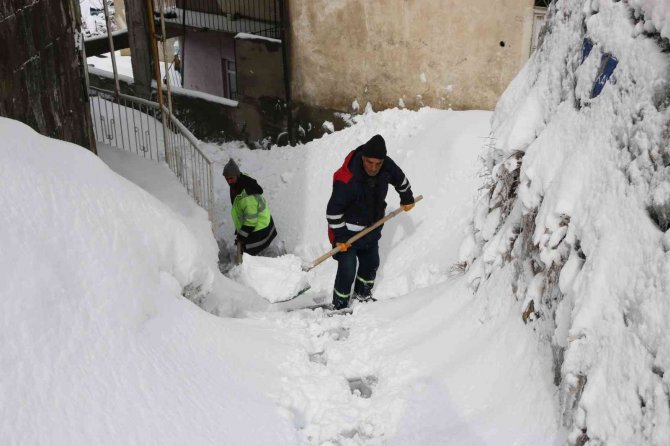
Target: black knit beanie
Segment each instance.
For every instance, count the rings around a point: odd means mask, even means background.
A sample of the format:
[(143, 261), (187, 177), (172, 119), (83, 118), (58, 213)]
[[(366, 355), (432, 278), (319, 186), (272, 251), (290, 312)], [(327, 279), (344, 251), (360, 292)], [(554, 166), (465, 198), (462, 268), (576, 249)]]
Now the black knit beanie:
[(385, 159), (387, 152), (386, 148), (385, 141), (381, 135), (377, 134), (378, 135), (373, 136), (369, 141), (365, 143), (362, 151), (362, 155), (370, 158), (381, 159)]
[(238, 166), (231, 157), (229, 161), (224, 167), (223, 172), (223, 176), (226, 177), (239, 177), (240, 175), (240, 170)]

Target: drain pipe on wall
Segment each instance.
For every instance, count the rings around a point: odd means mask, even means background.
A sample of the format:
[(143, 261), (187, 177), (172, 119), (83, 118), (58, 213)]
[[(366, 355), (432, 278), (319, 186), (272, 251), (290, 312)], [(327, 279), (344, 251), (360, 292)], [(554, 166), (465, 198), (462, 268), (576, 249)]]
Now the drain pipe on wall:
[(169, 166), (172, 166), (173, 160), (172, 154), (170, 148), (170, 142), (168, 138), (167, 126), (169, 125), (169, 118), (167, 115), (163, 97), (162, 84), (160, 72), (160, 63), (157, 43), (158, 37), (156, 33), (153, 5), (153, 0), (146, 0), (147, 8), (147, 12), (149, 15), (149, 27), (151, 46), (151, 50), (158, 101), (161, 114), (161, 120), (162, 124), (164, 149), (166, 161)]
[(285, 0), (279, 0), (280, 9), (280, 37), (282, 44), (282, 50), (283, 72), (285, 93), (287, 116), (287, 129), (290, 145), (295, 146), (296, 141), (293, 120), (291, 90), (290, 68), (289, 61), (289, 54), (288, 33), (286, 32), (286, 28), (288, 13)]

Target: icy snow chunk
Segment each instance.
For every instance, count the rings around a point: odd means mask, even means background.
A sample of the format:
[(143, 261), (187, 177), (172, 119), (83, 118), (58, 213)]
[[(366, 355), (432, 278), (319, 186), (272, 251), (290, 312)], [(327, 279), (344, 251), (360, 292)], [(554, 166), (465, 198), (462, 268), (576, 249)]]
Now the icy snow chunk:
[(405, 108), (405, 104), (402, 98), (399, 98), (398, 105), (399, 108), (403, 109)]
[(547, 244), (550, 249), (556, 249), (566, 236), (568, 230), (568, 226), (562, 226), (552, 233)]
[(544, 109), (543, 104), (539, 98), (534, 94), (529, 94), (520, 107), (518, 114), (520, 118), (515, 121), (513, 125), (509, 126), (502, 131), (506, 134), (501, 135), (501, 142), (503, 147), (510, 151), (518, 150), (519, 151), (525, 151), (528, 146), (533, 142), (544, 126)]
[(544, 273), (540, 272), (535, 275), (531, 281), (529, 285), (527, 290), (526, 301), (534, 300), (539, 302), (542, 295), (544, 291), (544, 285), (545, 277)]
[(424, 72), (422, 72), (419, 77), (421, 82), (426, 84), (427, 80), (426, 76)]
[(476, 243), (473, 234), (469, 231), (463, 240), (460, 246), (459, 251), (458, 260), (461, 262), (470, 262), (474, 256), (473, 255), (476, 247)]
[(365, 109), (365, 113), (368, 114), (373, 113), (374, 111), (371, 102), (368, 102), (366, 105)]
[(490, 240), (493, 236), (500, 222), (501, 218), (501, 208), (495, 208), (487, 216), (482, 229), (482, 236), (484, 240)]
[(352, 108), (354, 111), (358, 111), (360, 108), (360, 106), (357, 100), (354, 100), (352, 103)]
[(563, 294), (567, 294), (575, 279), (577, 275), (581, 269), (584, 262), (574, 250), (570, 256), (568, 260), (561, 270), (559, 278), (559, 289)]
[(232, 270), (230, 274), (233, 279), (251, 288), (262, 297), (272, 303), (288, 300), (307, 287), (306, 275), (302, 270), (302, 260), (293, 254), (289, 254), (276, 258), (253, 256), (244, 253), (243, 262)]
[(330, 133), (332, 133), (335, 131), (333, 123), (329, 121), (325, 121), (322, 125), (323, 128)]

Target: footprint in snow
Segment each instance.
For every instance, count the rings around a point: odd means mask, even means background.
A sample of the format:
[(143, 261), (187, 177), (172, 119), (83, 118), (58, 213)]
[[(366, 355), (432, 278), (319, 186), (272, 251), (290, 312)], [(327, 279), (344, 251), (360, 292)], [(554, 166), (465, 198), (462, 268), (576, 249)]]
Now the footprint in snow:
[(328, 330), (324, 333), (327, 333), (330, 338), (336, 341), (340, 341), (345, 340), (349, 337), (350, 332), (349, 328), (343, 327), (336, 327)]
[(309, 358), (310, 362), (321, 364), (325, 366), (326, 364), (327, 366), (327, 359), (324, 351), (320, 351), (322, 352), (318, 352), (309, 354)]
[(362, 398), (367, 399), (372, 396), (372, 387), (377, 384), (378, 380), (377, 376), (369, 375), (371, 376), (352, 378), (348, 379), (349, 386), (352, 394), (356, 396), (360, 396)]

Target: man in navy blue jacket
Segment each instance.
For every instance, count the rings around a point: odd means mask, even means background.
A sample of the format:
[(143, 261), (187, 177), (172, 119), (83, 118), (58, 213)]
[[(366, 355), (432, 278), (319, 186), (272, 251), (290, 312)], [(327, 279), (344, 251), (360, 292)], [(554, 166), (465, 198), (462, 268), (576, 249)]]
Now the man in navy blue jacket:
[[(414, 205), (414, 199), (410, 184), (403, 172), (392, 159), (386, 156), (386, 146), (382, 135), (375, 135), (367, 142), (348, 154), (342, 166), (333, 175), (333, 190), (327, 206), (327, 217), (329, 229), (329, 238), (332, 245), (340, 247), (340, 251), (333, 258), (338, 261), (338, 267), (333, 294), (333, 306), (337, 309), (347, 308), (352, 292), (352, 283), (354, 298), (361, 300), (370, 300), (379, 263), (378, 241), (381, 237), (382, 227), (377, 228), (351, 245), (345, 242), (352, 236), (385, 216), (386, 200), (389, 184), (393, 186), (399, 194), (401, 206), (408, 212)], [(358, 259), (358, 271), (355, 269)]]

